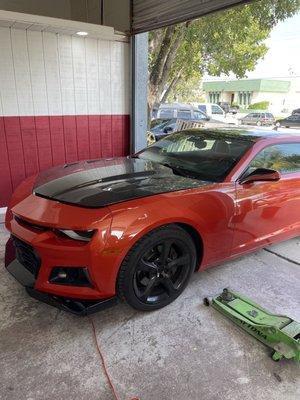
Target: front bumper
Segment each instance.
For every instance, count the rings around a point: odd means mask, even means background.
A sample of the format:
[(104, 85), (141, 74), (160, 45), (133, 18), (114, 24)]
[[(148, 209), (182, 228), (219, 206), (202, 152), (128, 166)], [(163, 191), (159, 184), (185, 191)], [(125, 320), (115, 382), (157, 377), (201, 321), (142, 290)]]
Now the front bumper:
[(38, 300), (60, 309), (77, 315), (89, 315), (117, 304), (118, 300), (116, 296), (109, 298), (99, 300), (91, 299), (80, 299), (69, 297), (59, 296), (37, 290), (35, 287), (36, 278), (33, 273), (28, 270), (16, 257), (16, 252), (12, 238), (10, 238), (6, 244), (5, 261), (5, 266), (8, 272), (23, 286), (24, 286), (28, 294), (32, 297)]

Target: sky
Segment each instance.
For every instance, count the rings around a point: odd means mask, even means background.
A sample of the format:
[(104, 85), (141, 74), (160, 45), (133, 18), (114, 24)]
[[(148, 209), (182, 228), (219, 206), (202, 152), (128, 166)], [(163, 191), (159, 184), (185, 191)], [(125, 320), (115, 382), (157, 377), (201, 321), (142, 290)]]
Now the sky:
[[(269, 49), (263, 60), (259, 60), (254, 71), (246, 73), (248, 78), (263, 78), (284, 77), (288, 77), (292, 75), (300, 76), (300, 12), (290, 18), (277, 24), (272, 31), (270, 36), (265, 43)], [(207, 79), (211, 77), (206, 77)]]

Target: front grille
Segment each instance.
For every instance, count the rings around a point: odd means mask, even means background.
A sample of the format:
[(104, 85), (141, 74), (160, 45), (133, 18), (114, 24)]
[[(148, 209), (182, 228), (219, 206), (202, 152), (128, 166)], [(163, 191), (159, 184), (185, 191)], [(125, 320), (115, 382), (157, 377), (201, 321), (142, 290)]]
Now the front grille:
[(41, 261), (34, 248), (21, 240), (16, 238), (17, 237), (13, 237), (13, 242), (16, 249), (16, 257), (19, 262), (30, 272), (34, 275), (36, 279), (40, 268)]

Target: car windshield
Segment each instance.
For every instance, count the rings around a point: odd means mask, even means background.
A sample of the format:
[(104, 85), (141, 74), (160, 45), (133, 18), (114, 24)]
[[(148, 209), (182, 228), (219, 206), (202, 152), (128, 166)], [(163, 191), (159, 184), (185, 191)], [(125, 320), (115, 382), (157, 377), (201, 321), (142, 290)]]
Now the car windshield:
[(233, 133), (198, 131), (186, 131), (174, 133), (170, 135), (138, 153), (136, 156), (142, 159), (162, 164), (173, 169), (174, 173), (180, 173), (184, 175), (208, 181), (219, 182), (225, 178), (246, 151), (252, 146), (252, 142), (247, 136), (243, 136)]

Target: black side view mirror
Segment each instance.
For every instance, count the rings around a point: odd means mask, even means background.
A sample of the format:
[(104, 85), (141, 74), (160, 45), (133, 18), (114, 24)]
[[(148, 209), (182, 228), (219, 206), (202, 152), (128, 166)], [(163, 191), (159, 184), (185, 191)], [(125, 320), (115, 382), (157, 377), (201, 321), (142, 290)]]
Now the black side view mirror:
[(281, 177), (279, 172), (275, 170), (264, 168), (258, 168), (256, 169), (250, 173), (243, 176), (242, 177), (239, 181), (240, 184), (247, 184), (259, 181), (278, 181)]

